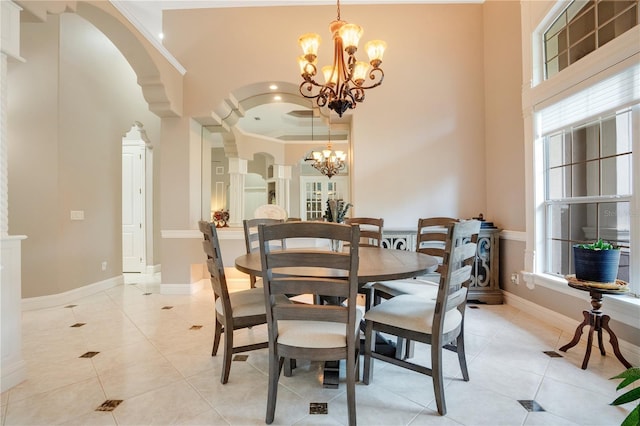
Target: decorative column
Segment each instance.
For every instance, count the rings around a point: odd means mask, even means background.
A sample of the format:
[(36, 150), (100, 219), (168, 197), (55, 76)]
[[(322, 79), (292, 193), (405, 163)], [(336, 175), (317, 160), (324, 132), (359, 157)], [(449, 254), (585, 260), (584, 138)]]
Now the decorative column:
[(0, 314), (1, 357), (0, 364), (1, 377), (0, 382), (0, 391), (4, 392), (26, 379), (26, 364), (22, 358), (21, 331), (21, 241), (26, 236), (8, 236), (8, 168), (7, 113), (7, 79), (8, 75), (7, 64), (9, 58), (24, 62), (19, 53), (20, 17), (21, 8), (9, 0), (3, 0), (1, 4), (0, 18), (2, 23), (1, 30), (0, 57), (0, 180)]
[(232, 227), (242, 227), (242, 222), (244, 215), (244, 204), (245, 180), (248, 168), (248, 164), (247, 160), (242, 159), (235, 157), (237, 158), (229, 158), (229, 175), (230, 179), (229, 194), (229, 225)]
[(290, 211), (290, 184), (292, 173), (291, 166), (279, 165), (273, 165), (273, 177), (275, 182), (276, 192), (276, 204), (283, 208), (289, 215)]

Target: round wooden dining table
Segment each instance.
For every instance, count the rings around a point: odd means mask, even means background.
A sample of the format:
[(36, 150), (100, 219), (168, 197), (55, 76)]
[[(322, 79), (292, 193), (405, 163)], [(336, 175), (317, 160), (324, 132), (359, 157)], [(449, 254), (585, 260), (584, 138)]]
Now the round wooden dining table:
[[(438, 260), (434, 257), (421, 253), (410, 251), (372, 247), (359, 247), (358, 283), (360, 287), (372, 282), (394, 280), (414, 277), (435, 271), (438, 265)], [(241, 255), (235, 259), (235, 265), (238, 270), (245, 273), (261, 276), (262, 272), (260, 252), (256, 251), (249, 254)], [(324, 371), (323, 384), (324, 388), (337, 388), (339, 380), (339, 361), (326, 361)], [(314, 276), (325, 276), (343, 272), (321, 268), (296, 268), (295, 274)]]
[[(372, 247), (359, 247), (359, 257), (358, 280), (360, 286), (370, 282), (394, 280), (414, 277), (435, 271), (438, 265), (438, 260), (434, 257), (421, 253), (410, 251)], [(238, 270), (245, 273), (260, 276), (262, 272), (260, 252), (256, 251), (249, 254), (241, 255), (235, 259), (235, 265)], [(307, 268), (309, 276), (316, 276), (326, 274), (328, 270), (317, 268)], [(297, 268), (299, 273), (304, 273), (301, 268)]]

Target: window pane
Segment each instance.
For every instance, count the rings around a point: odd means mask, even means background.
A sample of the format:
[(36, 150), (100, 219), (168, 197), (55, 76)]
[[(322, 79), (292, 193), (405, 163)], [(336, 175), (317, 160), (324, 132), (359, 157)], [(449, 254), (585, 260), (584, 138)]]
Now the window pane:
[(599, 165), (598, 161), (591, 161), (584, 163), (577, 163), (572, 166), (572, 189), (571, 196), (575, 197), (600, 195), (599, 192), (600, 179), (599, 178)]
[(595, 8), (592, 7), (586, 11), (586, 12), (579, 16), (572, 22), (570, 22), (569, 27), (569, 37), (570, 45), (573, 45), (593, 31), (595, 27)]
[(564, 276), (570, 273), (572, 255), (571, 250), (572, 245), (566, 241), (551, 240), (548, 247), (548, 253), (554, 253), (549, 258), (547, 263), (548, 267), (546, 273), (554, 274)]
[(631, 144), (631, 136), (630, 132), (631, 126), (631, 111), (626, 111), (602, 121), (601, 127), (602, 129), (602, 156), (610, 156), (623, 153), (629, 153), (632, 151)]
[(599, 143), (600, 137), (599, 128), (600, 128), (599, 124), (591, 124), (591, 125), (574, 129), (572, 133), (572, 162), (597, 159), (599, 156)]
[(576, 62), (583, 57), (595, 50), (596, 47), (595, 42), (595, 34), (591, 34), (577, 43), (577, 44), (571, 46), (569, 50), (569, 60), (571, 64)]
[(611, 203), (601, 203), (598, 210), (599, 216), (598, 238), (602, 238), (615, 244), (621, 246), (628, 246), (630, 234), (630, 202), (613, 202)]
[(549, 238), (567, 240), (569, 239), (569, 205), (565, 204), (559, 205), (549, 205), (547, 209), (547, 217), (548, 215), (547, 228)]
[(602, 160), (602, 195), (631, 195), (631, 155), (623, 155), (616, 157), (608, 158)]
[[(552, 135), (547, 138), (547, 163), (550, 168), (567, 164), (571, 162), (570, 141), (565, 141), (564, 133), (557, 133), (559, 134)], [(570, 139), (570, 134), (567, 134), (567, 139)]]
[[(636, 4), (636, 1), (632, 0), (603, 0), (598, 3), (598, 24), (601, 25), (605, 23), (609, 20), (623, 11), (630, 6)], [(632, 8), (631, 11), (635, 11), (635, 8)]]
[(549, 170), (548, 174), (548, 178), (547, 199), (554, 200), (564, 198), (570, 196), (570, 186), (571, 182), (570, 167), (560, 167)]
[(547, 59), (556, 57), (557, 55), (559, 50), (558, 45), (558, 37), (554, 36), (546, 42), (545, 47), (545, 51), (546, 57)]
[(571, 22), (576, 16), (589, 8), (593, 7), (593, 1), (580, 0), (576, 0), (568, 7), (566, 13), (568, 22)]
[(596, 204), (591, 203), (587, 204), (572, 204), (570, 207), (570, 211), (569, 240), (573, 243), (580, 243), (593, 240), (593, 236), (597, 234), (597, 213)]

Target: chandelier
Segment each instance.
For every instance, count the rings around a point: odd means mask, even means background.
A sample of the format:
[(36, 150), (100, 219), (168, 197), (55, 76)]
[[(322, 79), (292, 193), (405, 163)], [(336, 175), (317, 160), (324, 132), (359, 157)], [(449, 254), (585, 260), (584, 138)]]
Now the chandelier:
[[(340, 1), (337, 0), (337, 19), (329, 25), (334, 44), (334, 53), (333, 64), (321, 68), (325, 79), (325, 84), (318, 83), (314, 79), (317, 73), (317, 52), (321, 40), (319, 35), (311, 33), (305, 34), (299, 38), (299, 43), (304, 53), (298, 60), (303, 81), (299, 89), (303, 97), (315, 99), (319, 107), (327, 106), (341, 117), (347, 109), (356, 107), (356, 103), (365, 101), (365, 90), (379, 86), (383, 82), (384, 72), (380, 67), (386, 43), (380, 40), (373, 40), (366, 43), (365, 48), (369, 57), (369, 63), (357, 60), (355, 56), (358, 47), (358, 43), (363, 31), (360, 26), (340, 20)], [(369, 85), (364, 85), (367, 78), (371, 80)]]
[[(305, 161), (310, 161), (312, 166), (321, 173), (329, 178), (337, 174), (346, 167), (345, 161), (346, 159), (346, 153), (343, 151), (333, 151), (331, 141), (331, 126), (329, 121), (329, 130), (327, 148), (321, 151), (314, 151), (311, 153), (311, 157), (306, 158)], [(313, 128), (314, 112), (312, 108), (311, 121), (311, 139), (313, 142), (314, 136)]]

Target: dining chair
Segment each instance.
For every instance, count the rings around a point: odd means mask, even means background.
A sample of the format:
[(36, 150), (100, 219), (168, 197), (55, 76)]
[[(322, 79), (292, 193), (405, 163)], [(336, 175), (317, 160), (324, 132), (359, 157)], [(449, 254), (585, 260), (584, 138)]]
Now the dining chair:
[[(467, 294), (471, 276), (472, 264), (475, 258), (478, 232), (480, 228), (480, 222), (476, 220), (454, 222), (446, 226), (445, 247), (443, 265), (436, 300), (423, 295), (407, 294), (396, 296), (372, 307), (365, 314), (365, 337), (363, 382), (368, 385), (373, 377), (373, 359), (379, 359), (432, 377), (438, 413), (442, 416), (446, 414), (444, 391), (442, 356), (442, 349), (448, 349), (457, 353), (463, 380), (468, 382), (469, 378), (464, 347), (464, 318)], [(375, 352), (374, 343), (374, 332), (380, 332), (431, 345), (431, 367)]]
[(392, 297), (404, 294), (427, 294), (432, 297), (435, 298), (441, 273), (444, 266), (443, 261), (445, 254), (445, 245), (447, 234), (447, 225), (458, 221), (458, 219), (446, 217), (434, 217), (430, 218), (419, 218), (418, 223), (416, 237), (416, 251), (422, 253), (435, 257), (438, 261), (438, 267), (434, 272), (418, 277), (407, 279), (372, 283), (374, 303), (379, 303), (381, 298), (388, 299)]
[[(261, 342), (239, 346), (234, 346), (234, 338), (233, 334), (235, 330), (266, 324), (266, 310), (264, 302), (264, 293), (262, 288), (255, 288), (229, 293), (215, 223), (199, 221), (199, 228), (204, 238), (202, 242), (204, 251), (207, 256), (207, 266), (210, 276), (211, 285), (214, 293), (215, 309), (215, 329), (212, 356), (216, 356), (221, 338), (224, 332), (223, 367), (221, 375), (221, 383), (225, 384), (228, 382), (233, 354), (260, 349), (268, 347), (268, 341)], [(288, 298), (278, 298), (280, 303), (288, 303)]]
[[(246, 252), (247, 254), (259, 250), (258, 225), (263, 224), (268, 225), (285, 222), (283, 219), (263, 218), (255, 218), (253, 219), (247, 219), (243, 220), (243, 224)], [(261, 282), (261, 278), (255, 276), (250, 274), (249, 277), (251, 288), (255, 288)], [(284, 244), (282, 241), (280, 245)]]
[[(261, 251), (261, 260), (269, 339), (269, 369), (266, 423), (270, 425), (274, 421), (279, 378), (285, 358), (324, 361), (345, 360), (348, 413), (349, 425), (356, 425), (355, 384), (358, 375), (359, 337), (359, 325), (362, 315), (354, 303), (336, 305), (326, 304), (281, 304), (279, 296), (290, 294), (309, 294), (355, 300), (358, 286), (357, 274), (359, 259), (358, 255), (360, 232), (358, 227), (335, 223), (306, 221), (285, 223), (267, 226), (261, 224), (258, 229)], [(269, 242), (291, 238), (311, 238), (340, 240), (350, 245), (347, 251), (336, 252), (314, 248), (300, 249), (271, 250)]]
[[(382, 247), (382, 240), (384, 220), (383, 218), (362, 217), (345, 218), (345, 223), (349, 225), (358, 225), (360, 230), (360, 247), (370, 246), (373, 247)], [(373, 294), (372, 291), (372, 283), (367, 283), (360, 287), (358, 293), (365, 295), (365, 309), (367, 309), (371, 306)]]
[(382, 247), (382, 239), (384, 220), (383, 218), (357, 217), (346, 218), (344, 222), (348, 225), (358, 225), (360, 229), (360, 247), (369, 246)]
[[(458, 221), (458, 219), (447, 217), (418, 218), (416, 238), (416, 251), (435, 257), (438, 261), (438, 266), (435, 271), (422, 276), (406, 279), (371, 283), (371, 298), (373, 304), (379, 304), (381, 300), (404, 294), (420, 294), (435, 300), (437, 295), (438, 287), (445, 256), (445, 242), (447, 235), (447, 225)], [(397, 338), (396, 347), (396, 358), (412, 358), (414, 351), (414, 345), (412, 341)]]

